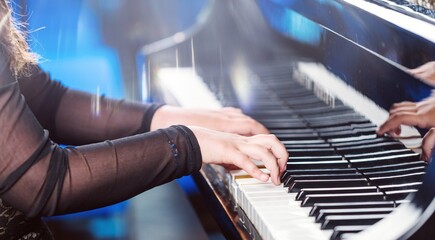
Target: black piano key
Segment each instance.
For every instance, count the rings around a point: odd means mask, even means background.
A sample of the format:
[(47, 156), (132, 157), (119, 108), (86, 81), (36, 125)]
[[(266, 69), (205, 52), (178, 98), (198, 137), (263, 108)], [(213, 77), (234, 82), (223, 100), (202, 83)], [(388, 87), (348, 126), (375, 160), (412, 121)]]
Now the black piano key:
[(297, 161), (291, 161), (287, 162), (287, 170), (304, 169), (321, 169), (342, 168), (346, 168), (350, 167), (349, 163), (347, 161), (339, 160), (337, 161), (303, 161), (305, 162)]
[(304, 188), (320, 188), (324, 187), (328, 188), (341, 187), (348, 187), (367, 186), (368, 184), (367, 179), (363, 178), (355, 179), (337, 179), (315, 180), (295, 180), (293, 184), (289, 187), (289, 192), (295, 192), (299, 191)]
[(386, 185), (382, 185), (378, 186), (379, 189), (384, 192), (394, 191), (410, 189), (419, 189), (419, 188), (422, 184), (422, 182), (409, 182), (407, 183), (400, 184)]
[[(349, 159), (355, 158), (352, 156), (347, 156), (350, 154), (365, 154), (371, 152), (377, 152), (391, 150), (403, 149), (405, 147), (401, 144), (403, 143), (393, 142), (381, 142), (379, 143), (365, 144), (349, 146), (337, 147), (336, 149), (339, 153), (349, 157)], [(332, 144), (332, 146), (336, 146), (336, 144)]]
[(310, 133), (314, 132), (314, 130), (309, 128), (306, 128), (302, 129), (276, 129), (270, 130), (271, 133), (276, 135), (280, 134), (284, 134), (301, 133)]
[[(338, 149), (346, 147), (357, 146), (363, 147), (366, 146), (368, 147), (374, 144), (383, 143), (393, 143), (401, 146), (396, 148), (404, 148), (404, 145), (399, 142), (394, 141), (388, 138), (375, 138), (373, 139), (364, 139), (357, 141), (341, 142), (337, 142), (331, 143), (332, 146), (337, 148)], [(354, 152), (349, 152), (349, 154), (352, 154)]]
[(411, 153), (407, 154), (402, 154), (398, 155), (386, 156), (370, 158), (354, 159), (350, 160), (351, 165), (358, 168), (362, 167), (385, 165), (399, 163), (415, 161), (419, 161), (419, 154), (417, 153)]
[(354, 193), (364, 193), (373, 192), (377, 192), (380, 190), (375, 186), (365, 186), (363, 187), (352, 187), (332, 188), (313, 188), (301, 189), (297, 194), (295, 198), (297, 200), (302, 201), (305, 197), (306, 195), (311, 194), (333, 194)]
[(306, 95), (308, 96), (303, 96), (295, 98), (287, 99), (285, 100), (286, 102), (287, 103), (293, 107), (299, 105), (314, 104), (318, 103), (321, 104), (325, 104), (318, 99), (318, 98), (312, 96)]
[(397, 170), (416, 167), (422, 166), (426, 167), (427, 164), (423, 161), (414, 161), (412, 162), (397, 163), (391, 164), (378, 166), (362, 167), (358, 168), (358, 171), (363, 173), (367, 173), (381, 171)]
[(301, 203), (302, 208), (303, 207), (310, 207), (314, 205), (316, 203), (325, 203), (344, 202), (348, 202), (371, 201), (381, 201), (385, 200), (385, 196), (384, 193), (380, 192), (369, 192), (367, 193), (355, 193), (333, 194), (310, 194), (306, 195), (304, 199)]
[(311, 140), (320, 139), (319, 135), (313, 132), (314, 133), (290, 133), (276, 134), (276, 137), (280, 140)]
[(408, 153), (413, 153), (413, 151), (409, 149), (408, 149), (398, 148), (400, 149), (384, 150), (372, 151), (368, 151), (363, 153), (345, 154), (344, 156), (345, 158), (350, 160), (352, 159), (356, 159), (370, 157), (378, 157), (383, 156), (398, 155)]
[(332, 169), (334, 168), (328, 169), (299, 169), (287, 170), (282, 174), (281, 178), (281, 182), (286, 182), (288, 178), (294, 174), (342, 174), (348, 173), (348, 174), (352, 173), (356, 173), (358, 171), (354, 168), (340, 168)]
[(363, 214), (361, 215), (337, 216), (327, 216), (321, 226), (322, 229), (333, 229), (337, 226), (361, 225), (372, 225), (374, 224), (383, 218), (387, 216), (387, 214), (375, 214), (371, 215), (369, 214), (365, 215)]
[(269, 105), (265, 103), (259, 106), (253, 106), (251, 107), (256, 109), (254, 110), (247, 110), (247, 111), (243, 113), (259, 121), (263, 120), (270, 121), (278, 120), (279, 121), (283, 119), (301, 119), (300, 116), (295, 113), (291, 110), (283, 106), (279, 106)]
[(375, 130), (368, 129), (367, 131), (345, 131), (335, 132), (321, 133), (317, 134), (322, 138), (328, 139), (335, 138), (347, 138), (356, 137), (364, 135), (370, 135), (372, 136), (376, 134)]
[(352, 208), (348, 208), (350, 209), (325, 209), (321, 210), (315, 219), (316, 222), (320, 223), (324, 221), (327, 215), (328, 216), (335, 215), (335, 216), (340, 215), (347, 215), (376, 214), (387, 214), (391, 213), (394, 209), (395, 208), (356, 208), (358, 209)]
[(307, 108), (295, 109), (294, 111), (303, 117), (307, 119), (311, 119), (320, 117), (324, 117), (329, 116), (333, 117), (337, 115), (355, 115), (355, 111), (348, 107), (344, 105), (340, 105), (342, 106), (337, 106), (336, 108), (332, 108), (329, 106), (322, 106), (314, 108)]
[(362, 128), (362, 129), (371, 128), (376, 128), (377, 126), (369, 122), (367, 123), (356, 124), (344, 125), (340, 126), (326, 127), (314, 128), (314, 130), (320, 133), (328, 132), (332, 132), (350, 130), (354, 130)]
[[(307, 122), (314, 122), (321, 121), (318, 119), (324, 119), (329, 120), (331, 119), (327, 117), (330, 117), (332, 118), (337, 116), (338, 115), (346, 115), (348, 116), (353, 115), (356, 113), (352, 110), (347, 109), (337, 110), (333, 110), (328, 105), (328, 108), (326, 108), (322, 111), (317, 111), (314, 109), (307, 108), (301, 109), (302, 111), (295, 109), (294, 111), (302, 118), (307, 120)], [(354, 117), (350, 118), (353, 119), (353, 118)]]
[(330, 155), (319, 156), (293, 156), (291, 151), (289, 151), (290, 156), (289, 158), (289, 162), (295, 162), (293, 161), (300, 162), (305, 162), (328, 161), (341, 161), (348, 162), (344, 160), (342, 156), (334, 154)]
[(318, 117), (314, 118), (304, 118), (307, 123), (309, 127), (315, 128), (321, 126), (337, 126), (337, 122), (344, 122), (342, 123), (349, 122), (363, 122), (367, 119), (362, 118), (361, 116), (357, 114), (352, 114), (354, 115), (347, 115), (349, 116), (342, 115)]
[(406, 189), (406, 190), (388, 191), (385, 193), (388, 200), (402, 200), (408, 197), (409, 194), (414, 193), (418, 191), (418, 189)]
[(328, 173), (326, 174), (296, 174), (290, 175), (286, 182), (284, 184), (285, 187), (291, 186), (296, 180), (317, 180), (338, 179), (356, 179), (365, 178), (359, 173), (342, 173), (334, 174)]
[(284, 144), (285, 148), (288, 150), (294, 149), (309, 148), (325, 148), (327, 149), (332, 148), (329, 143), (317, 143), (313, 144)]
[(325, 143), (325, 140), (321, 139), (318, 139), (314, 140), (285, 140), (281, 141), (284, 145), (288, 145), (301, 144), (320, 144)]
[(423, 180), (423, 177), (425, 173), (421, 172), (422, 173), (414, 173), (397, 175), (393, 176), (379, 177), (374, 177), (369, 179), (370, 183), (374, 185), (382, 185), (397, 184), (411, 182), (418, 182)]
[(308, 148), (304, 149), (289, 149), (288, 151), (290, 156), (294, 157), (301, 156), (314, 156), (312, 157), (319, 156), (336, 156), (339, 158), (341, 158), (341, 156), (337, 155), (334, 149), (335, 148)]
[(331, 168), (329, 169), (308, 169), (290, 170), (286, 170), (285, 173), (290, 174), (329, 174), (327, 173), (332, 174), (353, 173), (356, 173), (358, 169), (354, 168)]
[(331, 203), (316, 203), (311, 209), (309, 215), (312, 216), (317, 217), (317, 216), (322, 209), (334, 209), (355, 208), (375, 208), (373, 207), (380, 208), (394, 208), (401, 204), (403, 202), (408, 202), (406, 201), (380, 201), (376, 202), (353, 202)]
[(424, 173), (425, 171), (425, 166), (418, 166), (416, 167), (400, 169), (389, 170), (381, 171), (365, 172), (364, 175), (365, 176), (370, 179), (376, 177), (396, 176), (399, 175), (415, 173)]
[(369, 227), (370, 226), (364, 225), (355, 225), (351, 226), (339, 226), (335, 227), (332, 235), (330, 239), (332, 240), (336, 240), (345, 239), (346, 234), (354, 234), (363, 231)]
[(333, 145), (334, 143), (347, 142), (356, 142), (364, 140), (369, 140), (376, 139), (377, 135), (375, 134), (372, 134), (368, 135), (364, 135), (348, 137), (338, 138), (329, 138), (325, 140)]
[(323, 121), (318, 121), (314, 122), (314, 121), (309, 122), (308, 126), (314, 128), (327, 127), (331, 127), (338, 126), (355, 124), (370, 123), (370, 121), (366, 119), (362, 118), (354, 119), (349, 119), (345, 118), (341, 119), (337, 119), (326, 121), (326, 120), (322, 122)]
[(267, 127), (269, 129), (279, 129), (283, 128), (294, 129), (298, 129), (307, 128), (307, 126), (304, 122), (300, 121), (290, 121), (274, 122), (260, 121), (260, 123), (261, 123)]

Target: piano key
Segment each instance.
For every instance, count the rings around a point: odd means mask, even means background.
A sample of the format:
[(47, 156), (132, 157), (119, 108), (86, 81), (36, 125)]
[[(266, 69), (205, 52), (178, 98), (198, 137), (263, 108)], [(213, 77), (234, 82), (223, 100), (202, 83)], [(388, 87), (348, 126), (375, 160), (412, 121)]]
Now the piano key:
[(319, 133), (318, 135), (323, 138), (337, 138), (346, 139), (354, 137), (356, 137), (364, 135), (368, 135), (372, 136), (376, 134), (375, 129), (367, 129), (365, 130), (361, 130), (355, 131), (357, 130), (351, 131), (339, 131), (335, 132)]
[(348, 114), (352, 116), (356, 115), (354, 110), (345, 105), (336, 106), (335, 108), (331, 108), (330, 106), (324, 105), (325, 106), (321, 106), (313, 108), (295, 109), (294, 111), (300, 115), (304, 116), (306, 118), (313, 118), (331, 115), (335, 115), (339, 114), (341, 115)]
[(314, 133), (283, 133), (281, 134), (276, 134), (276, 137), (281, 140), (309, 140), (314, 139), (312, 140), (318, 139), (320, 138), (318, 134)]
[(425, 171), (425, 166), (416, 166), (418, 167), (399, 169), (390, 170), (380, 171), (368, 172), (364, 173), (364, 176), (368, 177), (370, 179), (374, 177), (376, 177), (395, 176), (400, 174), (419, 173), (424, 173)]
[(385, 192), (385, 193), (388, 200), (402, 200), (406, 198), (409, 194), (417, 192), (418, 189), (407, 189), (403, 190), (389, 191)]
[(288, 150), (292, 149), (309, 148), (329, 148), (333, 149), (329, 143), (318, 143), (316, 144), (284, 144), (284, 145)]
[(264, 120), (259, 122), (263, 124), (269, 129), (275, 129), (279, 128), (280, 129), (284, 128), (293, 129), (300, 129), (305, 128), (307, 127), (306, 123), (305, 123), (301, 121), (292, 121), (286, 120), (288, 121), (272, 122), (268, 122), (267, 120)]
[(294, 110), (284, 105), (277, 105), (271, 106), (266, 102), (262, 102), (264, 103), (260, 106), (253, 106), (249, 109), (246, 110), (245, 113), (253, 118), (257, 119), (261, 119), (265, 118), (271, 120), (275, 119), (276, 121), (287, 119), (301, 119), (298, 114), (294, 112)]
[(382, 185), (378, 186), (379, 189), (384, 192), (395, 191), (399, 190), (412, 189), (419, 189), (419, 188), (422, 184), (422, 182), (410, 182), (401, 184), (386, 185)]
[(311, 133), (315, 130), (309, 128), (305, 128), (303, 129), (276, 129), (270, 130), (271, 133), (276, 135), (277, 134), (286, 134), (303, 133), (308, 133), (313, 134)]
[(298, 207), (300, 206), (290, 199), (294, 199), (294, 194), (288, 194), (282, 186), (276, 186), (270, 183), (264, 183), (252, 178), (249, 179), (237, 179), (235, 183), (238, 185), (238, 203), (258, 231), (261, 236), (266, 236), (270, 239), (287, 239), (293, 236), (302, 236), (307, 229), (312, 229), (308, 235), (304, 235), (309, 239), (329, 239), (333, 231), (321, 231), (319, 224), (315, 223), (314, 219), (303, 217), (308, 215), (308, 210)]
[(385, 165), (377, 166), (363, 167), (359, 167), (358, 170), (359, 171), (363, 173), (365, 173), (381, 171), (398, 170), (403, 169), (417, 167), (422, 166), (426, 167), (427, 164), (423, 161), (412, 161), (414, 162), (409, 162), (397, 163)]
[(376, 128), (377, 126), (372, 123), (368, 122), (369, 123), (354, 124), (338, 126), (328, 127), (324, 127), (314, 128), (315, 131), (320, 132), (333, 132), (347, 130), (353, 130), (371, 128)]
[(378, 187), (374, 186), (365, 186), (363, 187), (351, 187), (331, 188), (310, 188), (302, 189), (298, 192), (296, 196), (296, 200), (298, 200), (302, 201), (305, 197), (306, 195), (311, 194), (332, 194), (353, 193), (362, 193), (373, 192), (377, 192), (379, 191)]
[(374, 224), (386, 216), (388, 215), (386, 214), (377, 214), (369, 215), (361, 214), (361, 215), (339, 216), (327, 216), (322, 224), (321, 228), (324, 229), (332, 229), (338, 226), (360, 225), (372, 225)]
[(297, 144), (318, 144), (325, 143), (325, 140), (321, 139), (318, 139), (314, 140), (286, 140), (280, 141), (285, 145), (290, 144), (288, 145)]
[(369, 201), (367, 202), (381, 201), (385, 200), (385, 195), (381, 192), (368, 192), (366, 193), (351, 193), (329, 194), (307, 194), (301, 203), (301, 207), (310, 207), (317, 203), (324, 203), (345, 202), (350, 202)]
[(293, 184), (289, 187), (289, 192), (294, 192), (299, 191), (304, 188), (318, 188), (327, 187), (325, 188), (332, 187), (351, 187), (364, 186), (368, 186), (369, 184), (365, 178), (353, 178), (351, 179), (336, 179), (314, 180), (295, 180)]
[(350, 173), (356, 173), (358, 169), (354, 168), (327, 168), (325, 169), (288, 169), (283, 173), (288, 174), (326, 174), (330, 173), (331, 174)]
[(305, 120), (308, 124), (310, 127), (315, 128), (321, 126), (332, 126), (343, 125), (343, 123), (353, 123), (353, 122), (362, 123), (366, 122), (367, 120), (360, 115), (358, 114), (352, 113), (354, 114), (343, 114), (330, 116), (326, 116), (320, 117), (322, 116), (310, 118), (305, 118)]
[[(382, 142), (384, 143), (380, 143), (363, 145), (340, 147), (336, 148), (337, 152), (346, 156), (350, 154), (356, 155), (357, 154), (366, 154), (371, 152), (375, 152), (392, 150), (403, 149), (403, 145), (400, 143), (386, 142)], [(350, 156), (349, 159), (353, 159), (355, 157)]]
[(368, 228), (370, 226), (364, 225), (354, 225), (350, 226), (338, 226), (334, 228), (334, 232), (332, 236), (331, 235), (331, 240), (348, 239), (346, 234), (352, 234), (361, 232)]
[(337, 155), (334, 149), (332, 148), (308, 148), (304, 149), (288, 149), (290, 156), (294, 157), (301, 156), (314, 156), (312, 157), (319, 156), (337, 156), (337, 158), (341, 158), (341, 156)]
[(356, 173), (346, 173), (330, 174), (332, 173), (324, 174), (294, 174), (290, 175), (286, 182), (285, 181), (284, 186), (288, 186), (293, 184), (295, 180), (309, 180), (336, 179), (345, 178), (343, 179), (363, 178), (364, 176), (359, 173), (355, 172)]
[(309, 122), (308, 126), (312, 128), (329, 127), (339, 126), (355, 124), (370, 123), (370, 121), (366, 119), (361, 118), (357, 119), (349, 119), (345, 118), (341, 119), (340, 118), (336, 119), (327, 121), (326, 120), (322, 121), (313, 121)]
[(414, 173), (397, 175), (393, 176), (377, 177), (370, 178), (369, 180), (371, 184), (380, 185), (397, 184), (402, 183), (413, 182), (417, 182), (422, 181), (423, 177), (425, 173), (423, 172), (419, 172), (421, 173)]
[(296, 98), (288, 99), (284, 100), (290, 105), (295, 106), (299, 105), (310, 104), (316, 103), (325, 104), (319, 100), (319, 99), (312, 96), (306, 95), (308, 96), (303, 96)]
[(313, 169), (320, 169), (341, 168), (346, 168), (350, 167), (350, 164), (346, 161), (340, 160), (338, 161), (303, 161), (305, 162), (297, 161), (291, 161), (287, 162), (287, 168), (285, 168), (289, 170), (300, 169), (308, 169), (306, 168)]
[(325, 220), (326, 216), (335, 215), (351, 215), (372, 214), (387, 214), (391, 213), (394, 209), (394, 208), (362, 208), (357, 209), (353, 208), (349, 208), (347, 209), (328, 209), (320, 210), (320, 211), (316, 218), (315, 218), (317, 223), (322, 222)]
[[(399, 142), (397, 142), (387, 138), (376, 138), (372, 139), (364, 139), (356, 141), (342, 142), (337, 142), (331, 143), (331, 145), (337, 148), (345, 147), (358, 146), (360, 147), (365, 146), (369, 146), (373, 144), (382, 143), (386, 143), (384, 142), (400, 145), (403, 150), (404, 146), (404, 145)], [(352, 154), (352, 152), (348, 153), (351, 154)]]
[(331, 143), (344, 142), (353, 142), (357, 141), (374, 139), (378, 136), (375, 134), (371, 134), (369, 135), (365, 135), (349, 137), (337, 138), (333, 138), (327, 139), (327, 142)]
[(296, 174), (336, 174), (351, 173), (355, 173), (357, 172), (356, 168), (339, 168), (337, 169), (307, 169), (291, 170), (287, 170), (282, 174), (281, 178), (281, 182), (285, 182), (291, 175)]
[(399, 163), (415, 161), (419, 161), (419, 154), (417, 153), (408, 153), (410, 154), (405, 154), (389, 156), (384, 156), (380, 157), (370, 158), (355, 159), (349, 160), (352, 166), (357, 168), (362, 167), (372, 166), (379, 165), (383, 165)]
[(333, 155), (317, 156), (293, 156), (292, 152), (293, 151), (289, 150), (289, 154), (292, 155), (289, 157), (289, 161), (294, 162), (294, 161), (299, 162), (297, 161), (301, 162), (308, 161), (306, 162), (313, 161), (343, 161), (347, 162), (348, 161), (344, 160), (342, 156), (334, 154)]
[(380, 150), (375, 152), (371, 151), (362, 153), (346, 154), (343, 156), (347, 159), (355, 159), (369, 157), (374, 157), (381, 156), (392, 155), (408, 153), (413, 153), (413, 151), (409, 149), (405, 149), (401, 148), (400, 149), (386, 150)]
[(407, 202), (405, 201), (380, 201), (376, 202), (353, 202), (331, 203), (316, 203), (311, 209), (309, 215), (312, 216), (316, 217), (322, 209), (334, 209), (355, 208), (375, 208), (373, 207), (380, 208), (395, 208), (403, 202)]

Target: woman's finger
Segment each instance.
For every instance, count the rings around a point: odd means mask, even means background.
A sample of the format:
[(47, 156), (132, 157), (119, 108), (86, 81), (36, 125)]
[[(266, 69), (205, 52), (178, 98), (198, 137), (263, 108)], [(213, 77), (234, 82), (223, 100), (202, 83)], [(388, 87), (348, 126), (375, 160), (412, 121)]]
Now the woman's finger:
[(269, 175), (268, 175), (259, 169), (251, 159), (246, 154), (242, 152), (237, 152), (239, 153), (235, 153), (231, 156), (233, 161), (232, 163), (245, 171), (251, 176), (263, 182), (267, 182), (269, 179)]
[(250, 159), (253, 159), (258, 160), (263, 162), (266, 168), (270, 171), (271, 179), (274, 184), (279, 185), (280, 183), (280, 172), (277, 160), (275, 157), (268, 149), (261, 145), (249, 143), (246, 143), (246, 144), (239, 146), (239, 150), (244, 153), (248, 155)]
[(418, 108), (415, 106), (407, 106), (405, 107), (406, 106), (402, 107), (396, 108), (390, 110), (389, 113), (390, 115), (400, 113), (416, 113), (418, 112)]
[(390, 111), (398, 108), (407, 107), (415, 107), (416, 105), (416, 103), (414, 102), (406, 101), (402, 101), (404, 102), (394, 103), (390, 109)]
[(394, 114), (389, 117), (386, 122), (385, 122), (378, 128), (377, 133), (377, 134), (381, 135), (388, 132), (397, 132), (397, 130), (400, 126), (402, 124), (417, 126), (421, 124), (422, 119), (420, 119), (418, 115), (414, 113), (397, 113), (399, 114)]
[(288, 159), (288, 153), (285, 147), (279, 140), (275, 135), (267, 134), (269, 135), (259, 135), (251, 137), (250, 140), (251, 142), (265, 146), (265, 147), (271, 151), (277, 160), (279, 165), (280, 173), (281, 174), (285, 171)]

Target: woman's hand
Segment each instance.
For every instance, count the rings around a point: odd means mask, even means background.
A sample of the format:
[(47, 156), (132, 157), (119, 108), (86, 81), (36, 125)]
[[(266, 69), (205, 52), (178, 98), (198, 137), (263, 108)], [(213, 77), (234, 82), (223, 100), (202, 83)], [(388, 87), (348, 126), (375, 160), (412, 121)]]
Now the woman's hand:
[(195, 135), (200, 145), (203, 162), (224, 165), (234, 165), (242, 169), (255, 178), (264, 182), (269, 180), (269, 176), (263, 172), (253, 163), (253, 159), (262, 161), (266, 167), (270, 172), (270, 178), (274, 184), (279, 185), (281, 174), (285, 171), (288, 158), (288, 153), (282, 143), (274, 135), (264, 134), (249, 137), (228, 133), (220, 132), (200, 127), (193, 126), (189, 127)]
[(435, 96), (432, 96), (417, 103), (413, 102), (403, 102), (394, 104), (390, 110), (390, 115), (386, 122), (381, 125), (377, 130), (377, 134), (381, 135), (387, 133), (394, 137), (399, 136), (401, 132), (400, 125), (403, 124), (407, 125), (416, 126), (420, 128), (428, 128), (435, 127)]
[(435, 85), (435, 61), (430, 61), (432, 62), (428, 62), (417, 68), (409, 70), (409, 73), (418, 78), (424, 80), (430, 84), (433, 85)]
[(432, 149), (434, 148), (435, 144), (435, 128), (431, 128), (425, 135), (423, 139), (422, 146), (422, 153), (421, 158), (426, 161), (429, 161), (432, 154)]
[(247, 116), (239, 109), (228, 107), (217, 110), (196, 109), (192, 109), (169, 106), (163, 106), (156, 111), (152, 120), (151, 126), (151, 130), (155, 130), (161, 128), (165, 128), (175, 124), (200, 126), (214, 130), (219, 131), (238, 134), (248, 136), (259, 134), (268, 134), (269, 132), (262, 124)]

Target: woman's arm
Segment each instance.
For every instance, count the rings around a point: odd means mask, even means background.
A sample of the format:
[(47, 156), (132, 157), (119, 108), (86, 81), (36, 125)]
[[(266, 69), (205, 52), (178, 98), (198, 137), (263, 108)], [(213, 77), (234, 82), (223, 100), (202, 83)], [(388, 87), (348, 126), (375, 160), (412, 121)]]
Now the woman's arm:
[(191, 173), (199, 169), (201, 165), (201, 155), (199, 146), (194, 135), (186, 126), (175, 126), (150, 133), (140, 134), (134, 136), (77, 147), (61, 148), (50, 140), (48, 131), (44, 130), (28, 107), (19, 90), (18, 83), (12, 79), (0, 78), (0, 144), (3, 148), (0, 152), (0, 194), (5, 201), (30, 216), (49, 215), (79, 211), (108, 205), (124, 200), (150, 188)]
[(27, 77), (21, 77), (19, 80), (20, 90), (25, 97), (26, 101), (30, 108), (44, 128), (50, 131), (50, 135), (53, 140), (61, 143), (79, 145), (96, 142), (128, 136), (149, 131), (151, 120), (155, 111), (162, 105), (154, 104), (141, 104), (129, 102), (121, 100), (108, 99), (102, 96), (97, 96), (83, 92), (72, 90), (64, 87), (58, 82), (51, 79), (48, 73), (44, 72), (38, 67), (34, 67), (31, 75)]
[(195, 127), (175, 126), (146, 133), (77, 147), (61, 148), (51, 140), (48, 131), (44, 130), (28, 107), (16, 80), (0, 75), (0, 143), (2, 150), (0, 154), (0, 195), (7, 203), (23, 212), (29, 217), (55, 215), (91, 209), (108, 205), (124, 200), (153, 187), (198, 170), (203, 162), (221, 164), (237, 165), (260, 180), (267, 181), (270, 177), (264, 174), (252, 163), (251, 159), (262, 160), (270, 171), (271, 180), (279, 185), (279, 176), (284, 170), (288, 155), (283, 145), (273, 135), (261, 135), (247, 137)]
[(144, 104), (111, 99), (65, 88), (59, 82), (51, 80), (50, 76), (36, 66), (31, 76), (19, 79), (21, 91), (25, 97), (27, 103), (43, 127), (49, 130), (51, 138), (60, 143), (78, 145), (123, 137), (167, 127), (178, 124), (200, 126), (214, 130), (244, 135), (267, 134), (268, 130), (262, 125), (253, 119), (243, 114), (239, 109), (231, 108), (223, 108), (219, 110), (193, 109), (188, 109), (158, 104)]

